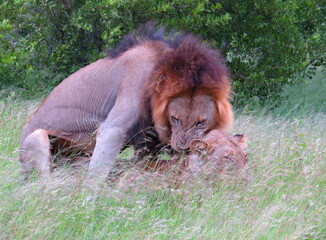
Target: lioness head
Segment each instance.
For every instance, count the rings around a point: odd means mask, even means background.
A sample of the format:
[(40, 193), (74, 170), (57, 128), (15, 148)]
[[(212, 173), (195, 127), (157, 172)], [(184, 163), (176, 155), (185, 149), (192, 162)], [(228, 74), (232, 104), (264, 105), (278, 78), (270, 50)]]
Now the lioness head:
[(169, 160), (152, 160), (154, 159), (140, 161), (136, 165), (138, 169), (145, 170), (152, 173), (163, 174), (168, 174), (167, 182), (176, 180), (189, 183), (196, 179), (197, 176), (203, 176), (207, 179), (212, 180), (219, 177), (232, 176), (238, 177), (239, 173), (244, 179), (251, 180), (251, 174), (248, 170), (242, 171), (247, 164), (247, 153), (245, 149), (246, 145), (246, 138), (243, 134), (231, 135), (221, 130), (212, 130), (200, 139), (192, 140), (189, 145), (191, 151), (187, 155), (183, 156), (176, 154)]
[(188, 165), (192, 173), (196, 173), (203, 169), (210, 175), (218, 174), (226, 170), (239, 170), (246, 166), (248, 159), (248, 155), (246, 149), (246, 138), (243, 134), (231, 135), (223, 131), (219, 130), (214, 130), (205, 135), (203, 139), (194, 140), (190, 143), (190, 147), (193, 153), (189, 155), (188, 160)]

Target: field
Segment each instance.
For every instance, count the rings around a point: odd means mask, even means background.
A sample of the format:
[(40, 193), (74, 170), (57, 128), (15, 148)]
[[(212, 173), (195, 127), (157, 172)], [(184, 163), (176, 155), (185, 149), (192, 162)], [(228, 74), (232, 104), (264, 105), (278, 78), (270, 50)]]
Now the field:
[[(134, 187), (105, 186), (101, 193), (95, 196), (83, 188), (80, 181), (71, 175), (69, 168), (63, 168), (52, 175), (47, 182), (36, 180), (26, 182), (22, 180), (19, 169), (18, 156), (19, 137), (22, 126), (39, 101), (24, 102), (7, 97), (0, 102), (0, 239), (159, 239), (316, 239), (326, 239), (326, 115), (323, 109), (311, 113), (309, 104), (302, 109), (297, 109), (291, 102), (294, 98), (301, 107), (298, 92), (303, 89), (310, 94), (303, 102), (314, 100), (316, 95), (325, 93), (325, 84), (320, 77), (315, 86), (317, 90), (310, 93), (308, 87), (286, 90), (292, 97), (279, 108), (272, 112), (268, 112), (263, 109), (251, 111), (245, 109), (237, 112), (233, 133), (245, 133), (248, 139), (249, 161), (249, 168), (253, 176), (253, 181), (220, 178), (210, 182), (200, 179), (193, 185), (186, 184), (178, 189), (163, 187), (159, 179), (153, 181), (137, 180)], [(132, 151), (124, 153), (123, 158), (129, 158)], [(324, 99), (318, 102), (321, 106), (325, 103)]]

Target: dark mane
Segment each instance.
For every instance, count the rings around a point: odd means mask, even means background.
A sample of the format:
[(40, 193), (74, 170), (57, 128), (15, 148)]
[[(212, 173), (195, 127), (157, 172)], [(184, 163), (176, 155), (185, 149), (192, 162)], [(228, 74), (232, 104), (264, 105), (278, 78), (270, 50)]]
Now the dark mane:
[(117, 58), (125, 52), (137, 45), (145, 41), (160, 41), (166, 43), (170, 48), (176, 49), (180, 44), (188, 35), (184, 33), (175, 31), (174, 30), (167, 32), (164, 27), (157, 27), (151, 22), (142, 26), (137, 30), (132, 32), (124, 37), (122, 41), (118, 45), (116, 48), (108, 50), (107, 56), (113, 58)]
[[(206, 85), (210, 88), (220, 88), (229, 84), (229, 73), (226, 64), (219, 51), (212, 48), (207, 44), (203, 43), (199, 38), (191, 34), (187, 34), (177, 48), (175, 50), (168, 53), (162, 58), (157, 66), (158, 69), (164, 69), (165, 74), (174, 77), (171, 79), (179, 79), (179, 84), (184, 86), (187, 88), (197, 87)], [(181, 85), (179, 87), (173, 89), (181, 89)], [(173, 80), (174, 84), (177, 81)]]

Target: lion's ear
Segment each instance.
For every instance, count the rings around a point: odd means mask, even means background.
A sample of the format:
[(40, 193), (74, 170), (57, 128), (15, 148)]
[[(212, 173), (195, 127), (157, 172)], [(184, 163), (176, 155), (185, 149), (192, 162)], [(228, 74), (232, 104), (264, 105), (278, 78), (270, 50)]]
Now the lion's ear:
[(165, 74), (161, 74), (156, 84), (156, 89), (155, 87), (156, 92), (161, 93), (163, 91), (163, 87), (165, 84), (167, 77), (167, 75)]
[(189, 145), (191, 151), (195, 153), (210, 153), (212, 149), (212, 146), (206, 141), (198, 139), (194, 139), (196, 140), (192, 140)]
[(247, 139), (245, 135), (246, 134), (237, 134), (233, 136), (237, 139), (238, 143), (239, 142), (245, 147), (246, 147)]
[(218, 128), (221, 129), (227, 130), (231, 128), (233, 121), (233, 113), (231, 104), (227, 101), (219, 101), (217, 102), (218, 120)]

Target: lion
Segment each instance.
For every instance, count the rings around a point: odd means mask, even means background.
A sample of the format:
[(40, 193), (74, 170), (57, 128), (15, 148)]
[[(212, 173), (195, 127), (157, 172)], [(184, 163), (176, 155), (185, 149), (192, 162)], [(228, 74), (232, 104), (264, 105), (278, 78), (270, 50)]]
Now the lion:
[(126, 187), (137, 184), (137, 180), (149, 182), (154, 181), (159, 177), (161, 185), (169, 187), (173, 185), (175, 187), (180, 184), (193, 182), (199, 177), (208, 180), (213, 180), (227, 176), (236, 177), (240, 175), (246, 180), (250, 180), (250, 173), (246, 169), (248, 161), (248, 154), (246, 150), (247, 137), (243, 134), (232, 135), (222, 130), (212, 130), (201, 139), (192, 140), (190, 144), (190, 152), (186, 155), (175, 154), (168, 160), (147, 159), (137, 162), (134, 167), (125, 172), (119, 180), (118, 185), (122, 187)]
[(43, 101), (24, 127), (21, 135), (20, 158), (23, 173), (35, 172), (42, 177), (49, 175), (53, 161), (57, 155), (61, 154), (65, 155), (73, 153), (79, 156), (86, 156), (91, 158), (88, 170), (88, 179), (103, 179), (108, 175), (120, 151), (126, 147), (131, 146), (154, 151), (156, 146), (171, 144), (172, 148), (178, 152), (187, 150), (191, 141), (201, 137), (206, 133), (214, 129), (230, 129), (234, 117), (230, 102), (231, 88), (229, 72), (225, 62), (218, 51), (213, 49), (192, 34), (176, 32), (168, 33), (162, 28), (157, 28), (151, 24), (147, 24), (139, 30), (127, 35), (117, 47), (109, 52), (108, 56), (93, 63), (79, 70), (61, 82)]
[(177, 169), (180, 175), (186, 175), (188, 174), (195, 175), (204, 169), (210, 171), (210, 174), (214, 175), (218, 175), (225, 171), (237, 171), (242, 169), (248, 164), (248, 154), (246, 150), (247, 137), (243, 134), (232, 135), (222, 130), (212, 130), (201, 139), (195, 139), (190, 142), (190, 153), (184, 156), (175, 156), (170, 160), (146, 160), (140, 161), (137, 165), (138, 168), (142, 168), (145, 170), (162, 173)]
[(248, 162), (248, 153), (246, 149), (246, 145), (247, 139), (245, 135), (241, 134), (231, 135), (224, 131), (220, 130), (214, 130), (205, 135), (204, 139), (193, 140), (190, 144), (193, 153), (188, 156), (187, 160), (189, 169), (192, 174), (203, 173), (203, 172), (209, 176), (213, 176), (220, 175), (224, 173), (232, 174), (236, 174), (246, 167)]

